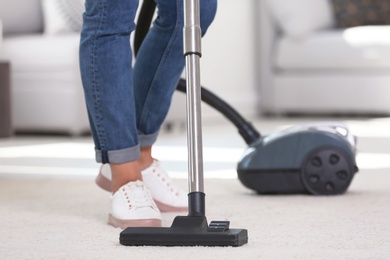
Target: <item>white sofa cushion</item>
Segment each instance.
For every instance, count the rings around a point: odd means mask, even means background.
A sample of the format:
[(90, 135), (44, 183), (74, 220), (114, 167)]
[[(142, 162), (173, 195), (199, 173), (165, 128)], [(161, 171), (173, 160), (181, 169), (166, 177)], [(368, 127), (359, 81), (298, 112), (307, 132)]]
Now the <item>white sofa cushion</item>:
[(42, 4), (44, 19), (44, 32), (47, 34), (58, 34), (65, 33), (78, 32), (81, 30), (82, 18), (82, 14), (84, 10), (84, 0), (41, 0)]
[(40, 0), (0, 0), (0, 17), (3, 23), (3, 31), (4, 35), (16, 34), (35, 33), (41, 33), (43, 29), (43, 21)]
[(271, 14), (284, 33), (291, 37), (300, 38), (318, 29), (331, 28), (334, 24), (334, 19), (329, 0), (265, 0)]
[(346, 29), (341, 29), (317, 33), (313, 33), (302, 39), (298, 40), (287, 37), (283, 37), (277, 44), (275, 63), (276, 67), (280, 69), (287, 70), (308, 69), (306, 70), (321, 69), (327, 69), (331, 70), (344, 69), (390, 69), (390, 26), (363, 26)]
[(78, 64), (78, 62), (79, 34), (74, 33), (54, 36), (32, 35), (8, 37), (3, 40), (3, 45), (0, 51), (0, 58), (11, 60), (13, 71), (18, 73), (23, 72), (33, 73), (36, 72), (44, 72), (49, 73), (53, 71), (62, 71), (78, 69), (74, 66)]
[(72, 28), (70, 26), (63, 17), (58, 6), (58, 1), (54, 0), (42, 0), (42, 7), (44, 19), (44, 33), (46, 34), (50, 34), (67, 33), (72, 32)]

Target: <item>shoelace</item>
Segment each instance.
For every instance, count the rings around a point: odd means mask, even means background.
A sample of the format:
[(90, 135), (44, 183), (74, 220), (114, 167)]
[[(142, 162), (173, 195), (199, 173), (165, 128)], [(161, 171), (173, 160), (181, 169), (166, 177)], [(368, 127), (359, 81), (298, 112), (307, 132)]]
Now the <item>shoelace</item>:
[(129, 207), (130, 208), (152, 207), (154, 203), (146, 188), (141, 181), (135, 181), (137, 182), (132, 182), (128, 183), (124, 188), (123, 186), (123, 192), (127, 201)]
[(157, 176), (162, 182), (166, 184), (166, 185), (170, 190), (173, 193), (177, 196), (179, 196), (181, 192), (181, 189), (180, 189), (171, 183), (170, 177), (163, 171), (160, 171), (159, 163), (157, 160), (155, 167), (153, 167), (152, 172), (157, 175)]

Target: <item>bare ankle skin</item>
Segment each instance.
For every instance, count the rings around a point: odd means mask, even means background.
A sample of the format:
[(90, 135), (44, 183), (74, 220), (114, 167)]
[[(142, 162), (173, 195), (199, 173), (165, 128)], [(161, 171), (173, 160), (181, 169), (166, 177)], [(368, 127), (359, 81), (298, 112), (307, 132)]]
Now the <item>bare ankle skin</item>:
[(152, 147), (151, 146), (147, 147), (141, 147), (141, 155), (139, 159), (135, 161), (118, 164), (111, 163), (110, 166), (112, 174), (111, 189), (114, 194), (120, 187), (129, 182), (133, 181), (142, 180), (141, 171), (149, 167), (153, 162), (152, 151)]
[(137, 160), (139, 165), (140, 170), (143, 170), (147, 168), (152, 164), (154, 159), (153, 160), (152, 153), (152, 147), (150, 146), (146, 147), (141, 147), (141, 155), (139, 159)]
[(132, 162), (130, 162), (119, 164), (110, 164), (110, 166), (112, 174), (111, 189), (114, 194), (120, 187), (129, 182), (133, 181), (142, 180), (142, 176), (139, 167), (137, 160)]

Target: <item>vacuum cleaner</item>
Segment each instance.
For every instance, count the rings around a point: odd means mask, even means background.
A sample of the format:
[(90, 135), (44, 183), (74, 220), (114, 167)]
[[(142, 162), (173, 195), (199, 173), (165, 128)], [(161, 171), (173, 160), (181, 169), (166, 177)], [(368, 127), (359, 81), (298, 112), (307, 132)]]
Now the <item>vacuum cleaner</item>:
[(240, 246), (248, 242), (248, 233), (246, 229), (230, 229), (230, 221), (212, 221), (208, 224), (205, 214), (205, 200), (203, 170), (201, 115), (201, 104), (200, 67), (199, 61), (201, 54), (201, 47), (200, 45), (201, 37), (199, 11), (199, 0), (184, 0), (184, 54), (186, 62), (187, 114), (188, 117), (187, 128), (189, 160), (188, 167), (189, 172), (188, 175), (189, 186), (188, 203), (189, 212), (187, 216), (177, 216), (174, 220), (171, 227), (131, 227), (127, 228), (120, 233), (120, 244), (130, 246)]
[(332, 195), (345, 193), (350, 184), (354, 175), (358, 170), (355, 159), (356, 149), (356, 139), (348, 130), (347, 126), (343, 124), (327, 123), (310, 124), (295, 126), (260, 138), (251, 144), (244, 154), (237, 167), (238, 178), (245, 186), (262, 194), (272, 193), (277, 194), (306, 193), (317, 195)]
[[(259, 132), (233, 108), (214, 94), (205, 88), (201, 86), (201, 100), (215, 109), (222, 114), (235, 125), (239, 133), (248, 146), (237, 166), (238, 178), (244, 186), (255, 191), (260, 194), (297, 194), (330, 195), (342, 194), (346, 192), (358, 168), (356, 164), (356, 138), (349, 130), (347, 125), (333, 122), (323, 122), (293, 126), (287, 129), (262, 137)], [(153, 0), (144, 0), (139, 16), (134, 41), (134, 48), (136, 54), (150, 26), (155, 12), (156, 5)], [(176, 89), (181, 92), (186, 93), (186, 81), (181, 78)]]
[[(201, 55), (200, 43), (199, 8), (199, 0), (184, 0), (185, 19), (184, 34), (184, 53), (186, 60), (186, 80), (181, 79), (176, 89), (187, 94), (187, 113), (188, 119), (187, 126), (189, 161), (189, 193), (188, 197), (189, 211), (188, 216), (177, 216), (174, 220), (171, 227), (128, 227), (120, 233), (120, 244), (130, 246), (242, 246), (248, 242), (248, 231), (244, 229), (230, 229), (230, 221), (211, 221), (209, 225), (205, 214), (205, 199), (203, 173), (201, 119), (200, 101), (203, 101), (219, 111), (237, 127), (240, 134), (249, 146), (239, 162), (237, 168), (238, 178), (245, 186), (256, 191), (261, 194), (286, 194), (303, 193), (317, 195), (330, 195), (341, 194), (346, 191), (358, 169), (356, 162), (356, 137), (350, 133), (347, 125), (336, 123), (315, 123), (296, 126), (262, 137), (259, 132), (235, 110), (228, 104), (200, 85), (200, 78), (199, 59)], [(144, 37), (149, 29), (155, 10), (155, 4), (153, 0), (144, 0), (139, 17), (135, 35), (134, 48), (136, 53)]]

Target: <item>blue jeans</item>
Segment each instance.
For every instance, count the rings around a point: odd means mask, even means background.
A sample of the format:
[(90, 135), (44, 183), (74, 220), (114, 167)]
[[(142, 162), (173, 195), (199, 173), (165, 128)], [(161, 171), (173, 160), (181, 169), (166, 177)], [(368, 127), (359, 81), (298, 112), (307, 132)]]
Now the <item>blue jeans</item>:
[[(170, 106), (172, 96), (179, 80), (185, 64), (183, 53), (183, 0), (156, 0), (158, 13), (157, 17), (142, 44), (133, 67), (132, 50), (130, 44), (130, 35), (135, 28), (134, 20), (138, 6), (138, 0), (86, 0), (80, 46), (80, 68), (91, 130), (95, 145), (96, 157), (97, 162), (108, 163), (123, 163), (137, 160), (140, 155), (140, 147), (151, 146), (156, 141), (160, 127), (165, 118)], [(200, 13), (202, 34), (204, 34), (214, 18), (217, 6), (217, 0), (200, 0)]]

